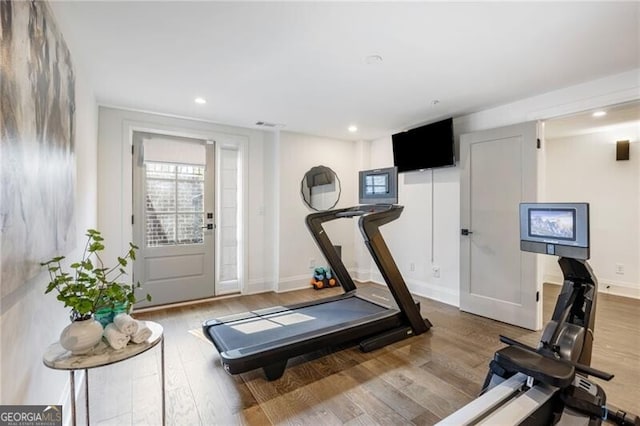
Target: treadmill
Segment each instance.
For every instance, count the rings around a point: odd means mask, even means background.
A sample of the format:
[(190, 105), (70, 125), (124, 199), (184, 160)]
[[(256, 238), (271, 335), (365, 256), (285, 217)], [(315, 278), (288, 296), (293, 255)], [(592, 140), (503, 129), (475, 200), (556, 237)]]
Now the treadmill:
[[(262, 368), (268, 381), (279, 379), (284, 372), (288, 359), (331, 346), (358, 342), (361, 350), (367, 352), (411, 336), (421, 334), (429, 330), (432, 324), (420, 315), (420, 304), (413, 299), (392, 257), (379, 229), (383, 225), (397, 219), (403, 211), (403, 206), (392, 204), (357, 205), (356, 206), (313, 213), (306, 216), (306, 225), (330, 266), (335, 277), (344, 290), (344, 294), (286, 306), (278, 306), (207, 320), (202, 325), (204, 334), (213, 344), (219, 353), (224, 369), (232, 375)], [(323, 227), (324, 222), (358, 217), (358, 224), (366, 245), (388, 286), (388, 291), (375, 289), (371, 291), (358, 290)]]

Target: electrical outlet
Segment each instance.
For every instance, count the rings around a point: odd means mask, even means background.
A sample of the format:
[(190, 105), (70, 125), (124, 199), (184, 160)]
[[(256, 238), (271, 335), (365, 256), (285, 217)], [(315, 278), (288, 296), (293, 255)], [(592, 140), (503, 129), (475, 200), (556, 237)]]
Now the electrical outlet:
[(410, 271), (413, 271), (411, 272), (415, 271), (415, 265), (412, 261), (412, 263), (410, 263), (409, 267)]
[(438, 278), (440, 277), (440, 267), (438, 266), (434, 266), (433, 265), (432, 270), (433, 277)]
[(624, 275), (624, 264), (617, 263), (616, 265), (615, 263), (615, 273), (620, 275)]
[(309, 261), (309, 267), (310, 269), (314, 269), (316, 265), (316, 262), (314, 258), (310, 258)]

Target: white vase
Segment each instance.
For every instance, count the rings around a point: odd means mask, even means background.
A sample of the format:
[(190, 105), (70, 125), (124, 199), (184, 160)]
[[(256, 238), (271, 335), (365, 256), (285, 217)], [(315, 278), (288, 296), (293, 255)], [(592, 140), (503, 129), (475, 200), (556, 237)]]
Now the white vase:
[(75, 355), (85, 354), (95, 347), (101, 340), (103, 332), (103, 326), (92, 317), (88, 319), (72, 321), (62, 332), (60, 338), (60, 343), (63, 348), (71, 352)]

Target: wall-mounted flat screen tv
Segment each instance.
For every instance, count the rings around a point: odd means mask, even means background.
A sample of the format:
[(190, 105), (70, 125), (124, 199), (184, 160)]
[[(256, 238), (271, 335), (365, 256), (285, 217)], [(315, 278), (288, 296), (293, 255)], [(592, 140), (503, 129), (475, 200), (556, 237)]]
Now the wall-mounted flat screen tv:
[(394, 163), (399, 172), (406, 172), (433, 168), (455, 166), (455, 153), (453, 127), (453, 117), (443, 120), (422, 126), (392, 135), (392, 144)]

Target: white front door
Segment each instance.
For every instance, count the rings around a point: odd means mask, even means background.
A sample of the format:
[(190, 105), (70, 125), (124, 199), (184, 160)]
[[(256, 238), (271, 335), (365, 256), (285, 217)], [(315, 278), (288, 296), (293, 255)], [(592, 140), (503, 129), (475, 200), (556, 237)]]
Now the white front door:
[(134, 279), (142, 284), (145, 294), (150, 293), (152, 302), (139, 302), (140, 307), (153, 306), (215, 296), (214, 269), (215, 224), (214, 216), (214, 145), (203, 140), (146, 133), (134, 132), (134, 154), (133, 229), (134, 243), (139, 246), (138, 258), (134, 265)]
[(529, 122), (522, 124), (461, 135), (460, 141), (461, 193), (461, 270), (460, 306), (461, 310), (533, 330), (539, 330), (542, 325), (540, 294), (542, 284), (537, 278), (536, 255), (519, 251), (519, 203), (537, 200), (537, 122)]

